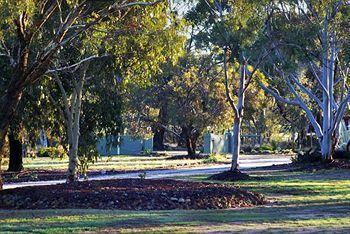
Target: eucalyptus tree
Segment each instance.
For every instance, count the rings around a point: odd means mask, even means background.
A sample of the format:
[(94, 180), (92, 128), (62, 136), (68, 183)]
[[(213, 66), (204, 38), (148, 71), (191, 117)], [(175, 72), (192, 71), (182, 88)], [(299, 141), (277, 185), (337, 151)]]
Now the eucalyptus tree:
[[(111, 130), (114, 134), (120, 129), (121, 123), (119, 118), (121, 109), (120, 97), (115, 95), (119, 93), (119, 85), (113, 76), (113, 62), (105, 61), (109, 56), (94, 56), (95, 60), (90, 60), (75, 66), (68, 66), (48, 71), (53, 74), (48, 78), (55, 81), (57, 87), (52, 87), (47, 93), (53, 106), (56, 108), (61, 117), (65, 132), (65, 144), (67, 144), (69, 161), (67, 172), (67, 182), (71, 182), (76, 181), (79, 167), (81, 173), (85, 174), (84, 168), (86, 168), (88, 162), (95, 159), (93, 156), (97, 156), (96, 147), (97, 139), (102, 136), (98, 132)], [(72, 57), (73, 51), (80, 50), (76, 48), (78, 47), (68, 50)], [(105, 100), (108, 96), (111, 100), (101, 103), (101, 100)], [(96, 93), (96, 89), (104, 91)], [(69, 58), (69, 54), (66, 54), (65, 58)], [(79, 56), (74, 58), (80, 60)], [(74, 59), (69, 60), (74, 62)]]
[(78, 36), (86, 32), (106, 19), (111, 15), (119, 16), (114, 19), (121, 19), (130, 12), (131, 8), (138, 6), (142, 7), (153, 5), (158, 2), (119, 1), (113, 2), (81, 1), (50, 0), (10, 1), (2, 0), (0, 3), (0, 14), (2, 18), (0, 22), (0, 55), (7, 58), (7, 67), (13, 75), (6, 83), (6, 89), (0, 100), (0, 152), (2, 152), (9, 126), (16, 112), (16, 109), (25, 89), (43, 77), (51, 65), (52, 60), (57, 53), (79, 37)]
[(233, 129), (232, 156), (232, 162), (231, 171), (237, 170), (241, 144), (240, 139), (241, 130), (244, 113), (244, 108), (246, 101), (246, 93), (252, 81), (256, 76), (256, 72), (261, 62), (269, 53), (261, 53), (257, 50), (266, 17), (265, 5), (265, 1), (226, 1), (216, 0), (212, 1), (204, 0), (200, 0), (187, 14), (187, 18), (193, 25), (193, 30), (194, 38), (193, 43), (197, 48), (205, 51), (209, 50), (217, 54), (217, 60), (222, 61), (225, 77), (225, 92), (228, 101), (234, 114)]
[(285, 86), (283, 93), (261, 83), (262, 88), (281, 102), (300, 107), (305, 113), (317, 137), (323, 159), (328, 160), (332, 159), (332, 154), (337, 144), (339, 125), (347, 109), (350, 98), (350, 91), (348, 87), (349, 67), (349, 40), (350, 18), (350, 2), (341, 0), (321, 1), (304, 0), (306, 1), (279, 1), (270, 8), (270, 18), (267, 22), (266, 35), (274, 49), (274, 54), (267, 61), (264, 71), (271, 81), (283, 81)]
[[(168, 3), (161, 3), (151, 9), (140, 8), (130, 13), (121, 20), (110, 15), (108, 20), (96, 26), (94, 31), (81, 38), (78, 42), (61, 52), (57, 60), (58, 66), (47, 72), (57, 84), (61, 94), (62, 111), (65, 121), (68, 149), (69, 161), (66, 181), (71, 182), (77, 178), (78, 163), (81, 167), (87, 159), (97, 155), (95, 148), (98, 137), (104, 137), (115, 136), (121, 132), (121, 116), (123, 89), (128, 92), (126, 83), (131, 83), (141, 86), (149, 82), (151, 75), (159, 70), (159, 65), (171, 57), (174, 50), (175, 41), (170, 45), (172, 38), (178, 38), (178, 31), (173, 29), (176, 25), (171, 24), (168, 18)], [(107, 101), (106, 97), (115, 97), (111, 100)], [(80, 145), (80, 136), (84, 141)], [(85, 124), (80, 124), (82, 117)], [(109, 88), (103, 84), (110, 84)], [(73, 64), (67, 64), (66, 60)]]
[[(224, 130), (228, 128), (231, 116), (229, 113), (229, 107), (226, 101), (224, 79), (224, 74), (222, 68), (213, 61), (211, 56), (200, 56), (189, 53), (185, 53), (175, 65), (171, 65), (167, 64), (164, 68), (164, 72), (157, 77), (157, 84), (145, 87), (137, 87), (134, 92), (132, 103), (134, 104), (138, 103), (140, 105), (133, 105), (137, 118), (143, 122), (152, 126), (157, 126), (173, 135), (186, 146), (188, 155), (191, 158), (195, 157), (199, 139), (203, 134), (209, 130)], [(167, 123), (160, 121), (158, 117), (161, 110), (167, 112)], [(166, 106), (161, 106), (166, 100)]]

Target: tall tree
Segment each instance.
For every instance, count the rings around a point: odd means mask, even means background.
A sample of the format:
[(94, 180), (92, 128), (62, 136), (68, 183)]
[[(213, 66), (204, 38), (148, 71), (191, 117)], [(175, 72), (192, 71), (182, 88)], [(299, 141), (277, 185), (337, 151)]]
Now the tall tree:
[[(218, 0), (210, 1), (204, 0), (198, 2), (196, 6), (187, 14), (187, 18), (192, 22), (195, 27), (193, 31), (195, 35), (194, 40), (194, 44), (200, 49), (210, 50), (214, 52), (218, 55), (218, 60), (223, 60), (223, 66), (225, 77), (226, 97), (234, 113), (233, 130), (232, 155), (231, 171), (238, 171), (238, 162), (241, 144), (240, 137), (246, 99), (246, 93), (254, 77), (260, 62), (268, 55), (259, 53), (256, 49), (259, 37), (263, 27), (265, 18), (264, 1), (224, 1)], [(230, 69), (235, 72), (230, 73)]]
[(264, 72), (272, 80), (282, 79), (288, 92), (284, 96), (273, 89), (269, 88), (262, 84), (262, 88), (273, 96), (279, 101), (300, 107), (305, 113), (317, 137), (323, 159), (328, 160), (332, 159), (332, 154), (338, 141), (338, 129), (350, 100), (350, 91), (347, 84), (349, 74), (346, 70), (349, 65), (349, 39), (350, 5), (348, 1), (335, 0), (331, 1), (313, 1), (280, 1), (271, 7), (270, 18), (267, 24), (266, 33), (270, 43), (275, 48), (274, 55), (268, 60), (270, 64), (266, 66)]
[[(134, 107), (138, 117), (140, 120), (153, 126), (155, 125), (174, 135), (185, 144), (189, 157), (195, 157), (199, 139), (208, 128), (215, 129), (227, 129), (230, 121), (229, 108), (225, 98), (223, 69), (214, 62), (211, 56), (198, 56), (188, 53), (181, 58), (177, 64), (164, 66), (164, 73), (159, 75), (157, 84), (148, 87), (136, 89), (133, 102), (141, 104)], [(160, 121), (158, 117), (162, 107), (163, 100), (166, 100), (166, 109), (168, 116), (166, 125)]]
[[(92, 1), (73, 1), (55, 0), (43, 1), (37, 0), (14, 2), (1, 0), (0, 3), (0, 14), (2, 18), (0, 25), (0, 55), (6, 57), (8, 62), (8, 69), (10, 69), (13, 75), (7, 83), (7, 87), (4, 94), (0, 100), (0, 154), (2, 155), (3, 147), (10, 123), (14, 117), (19, 102), (25, 89), (26, 88), (42, 78), (48, 70), (54, 57), (60, 50), (68, 45), (80, 35), (93, 27), (112, 14), (119, 15), (121, 18), (128, 13), (131, 7), (137, 6), (144, 7), (155, 3), (130, 1), (118, 1), (114, 3), (105, 3), (97, 4)], [(2, 183), (0, 180), (0, 188), (2, 188)]]

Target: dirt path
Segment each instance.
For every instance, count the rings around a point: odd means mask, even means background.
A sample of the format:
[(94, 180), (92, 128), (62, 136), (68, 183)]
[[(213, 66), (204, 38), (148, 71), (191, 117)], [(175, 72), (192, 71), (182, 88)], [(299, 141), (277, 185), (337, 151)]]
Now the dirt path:
[[(146, 178), (151, 179), (169, 178), (176, 177), (182, 177), (189, 176), (206, 174), (208, 175), (218, 173), (229, 169), (230, 165), (225, 164), (225, 165), (208, 166), (191, 168), (160, 170), (145, 171), (146, 175)], [(240, 161), (240, 166), (241, 170), (246, 171), (255, 168), (290, 163), (291, 161), (291, 157), (283, 155), (248, 155), (243, 157)], [(21, 182), (19, 183), (9, 183), (4, 185), (4, 189), (8, 189), (21, 187), (34, 186), (47, 185), (60, 184), (65, 183), (65, 180), (51, 180), (49, 181)], [(140, 173), (126, 173), (111, 175), (103, 175), (93, 176), (89, 177), (89, 180), (106, 180), (110, 179), (133, 178), (139, 178)]]

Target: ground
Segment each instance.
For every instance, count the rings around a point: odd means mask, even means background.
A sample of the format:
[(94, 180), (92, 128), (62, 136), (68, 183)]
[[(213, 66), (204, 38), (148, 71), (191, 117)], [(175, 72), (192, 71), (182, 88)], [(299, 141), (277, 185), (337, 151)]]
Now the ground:
[[(215, 162), (208, 162), (203, 159), (173, 159), (173, 155), (163, 156), (139, 156), (119, 155), (117, 156), (107, 157), (107, 156), (98, 158), (97, 162), (89, 165), (89, 174), (94, 175), (101, 174), (101, 172), (108, 174), (113, 174), (134, 171), (180, 168), (187, 167), (193, 167), (202, 165), (215, 164)], [(49, 180), (66, 179), (66, 170), (68, 163), (68, 158), (60, 159), (53, 159), (46, 157), (38, 157), (36, 158), (24, 158), (24, 166), (25, 170), (19, 174), (17, 173), (5, 173), (5, 182), (17, 182), (24, 181)], [(229, 157), (225, 158), (223, 157), (221, 162), (229, 163)], [(3, 168), (7, 168), (7, 162), (4, 160)]]
[[(89, 166), (89, 170), (138, 170), (166, 168), (171, 168), (179, 166), (187, 166), (191, 165), (204, 164), (203, 159), (181, 159), (183, 160), (172, 159), (172, 155), (164, 156), (140, 156), (120, 155), (115, 156), (110, 156), (112, 157), (104, 156), (100, 157), (97, 161)], [(68, 163), (68, 158), (60, 159), (53, 159), (46, 157), (37, 157), (35, 158), (24, 158), (24, 167), (27, 169), (39, 169), (66, 170)], [(6, 161), (3, 163), (6, 164)], [(3, 166), (6, 168), (6, 165)]]
[[(172, 155), (166, 156), (128, 156), (122, 155), (110, 157), (103, 157), (89, 167), (89, 171), (88, 176), (90, 180), (98, 178), (101, 179), (126, 178), (139, 178), (139, 175), (146, 172), (146, 178), (163, 178), (167, 177), (204, 174), (210, 174), (217, 173), (224, 170), (228, 170), (230, 166), (230, 156), (220, 156), (208, 161), (207, 158), (199, 159), (189, 159), (183, 158), (174, 159), (173, 155), (179, 152), (171, 152)], [(67, 160), (44, 158), (40, 158), (30, 159), (26, 158), (24, 164), (25, 170), (20, 173), (11, 173), (5, 172), (3, 175), (5, 183), (5, 188), (11, 188), (25, 185), (17, 182), (35, 181), (32, 185), (56, 184), (58, 179), (62, 183), (65, 183), (66, 175)], [(279, 155), (242, 155), (240, 162), (240, 167), (242, 170), (254, 167), (269, 166), (275, 164), (282, 164), (290, 162), (290, 155)]]
[[(266, 180), (238, 182), (234, 184), (242, 188), (265, 194), (273, 203), (267, 206), (221, 210), (192, 210), (154, 211), (150, 212), (146, 211), (93, 210), (30, 210), (12, 211), (4, 210), (0, 211), (0, 233), (24, 232), (28, 231), (44, 233), (93, 232), (109, 233), (114, 232), (152, 232), (186, 232), (204, 233), (241, 231), (252, 232), (260, 231), (285, 233), (290, 232), (331, 232), (346, 233), (350, 232), (350, 170), (322, 170), (313, 172), (283, 171), (265, 168), (261, 170), (253, 170), (250, 174), (254, 176), (265, 176)], [(202, 181), (207, 177), (203, 175), (176, 179)]]

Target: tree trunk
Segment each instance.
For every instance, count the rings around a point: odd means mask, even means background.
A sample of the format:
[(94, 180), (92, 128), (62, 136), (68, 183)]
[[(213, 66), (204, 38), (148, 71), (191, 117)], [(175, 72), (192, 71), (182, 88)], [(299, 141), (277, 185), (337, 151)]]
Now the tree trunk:
[[(165, 149), (164, 144), (165, 129), (163, 127), (159, 126), (155, 125), (157, 126), (154, 126), (154, 149), (157, 150), (163, 150)], [(158, 117), (158, 122), (166, 126), (167, 124), (168, 114), (167, 109), (167, 100), (163, 100), (165, 101), (162, 101), (161, 106)]]
[(82, 92), (85, 76), (85, 74), (79, 81), (74, 90), (74, 94), (71, 111), (71, 115), (73, 122), (71, 122), (70, 132), (69, 130), (67, 134), (71, 133), (71, 137), (69, 137), (70, 141), (69, 160), (67, 175), (67, 182), (70, 183), (76, 181), (78, 178), (77, 174), (78, 162), (78, 150), (80, 131), (80, 118), (81, 110), (82, 96)]
[(196, 155), (196, 144), (198, 136), (197, 135), (195, 132), (193, 134), (193, 127), (189, 127), (185, 126), (187, 127), (182, 127), (181, 138), (182, 139), (184, 140), (185, 145), (187, 149), (188, 156), (191, 158), (195, 157)]
[(238, 169), (238, 161), (240, 153), (241, 142), (240, 135), (241, 125), (242, 119), (240, 118), (235, 118), (234, 121), (233, 132), (232, 139), (233, 137), (232, 143), (233, 141), (232, 148), (232, 156), (231, 171), (234, 171)]
[(165, 131), (163, 128), (155, 126), (153, 131), (154, 135), (153, 140), (154, 146), (154, 150), (163, 150), (165, 149), (164, 145), (164, 141)]
[(332, 134), (327, 132), (327, 134), (324, 134), (321, 143), (321, 150), (322, 158), (325, 162), (326, 161), (332, 160), (332, 151), (333, 153), (332, 145), (333, 147), (332, 140)]
[(75, 181), (77, 181), (78, 177), (77, 173), (78, 159), (78, 146), (77, 144), (73, 144), (70, 149), (68, 154), (69, 156), (69, 161), (67, 175), (67, 183), (71, 183)]
[(234, 120), (233, 133), (232, 138), (233, 136), (232, 156), (231, 171), (233, 171), (238, 170), (241, 142), (241, 135), (240, 135), (243, 116), (245, 101), (245, 93), (246, 89), (245, 85), (246, 79), (246, 73), (247, 65), (245, 64), (241, 66), (240, 82), (239, 91), (237, 97), (238, 95), (238, 102), (237, 109)]
[(196, 156), (196, 140), (191, 138), (192, 137), (187, 137), (186, 141), (186, 145), (188, 154), (188, 157), (189, 155), (191, 159), (192, 158)]
[(22, 141), (12, 133), (10, 133), (9, 136), (9, 145), (10, 150), (9, 163), (8, 171), (11, 172), (19, 172), (23, 170), (22, 148)]
[(9, 126), (11, 121), (13, 120), (15, 113), (23, 92), (23, 88), (17, 88), (15, 85), (15, 81), (12, 81), (9, 86), (7, 93), (1, 98), (0, 103), (0, 190), (2, 190), (3, 186), (3, 182), (1, 176), (1, 163), (4, 152), (5, 139), (8, 132)]

